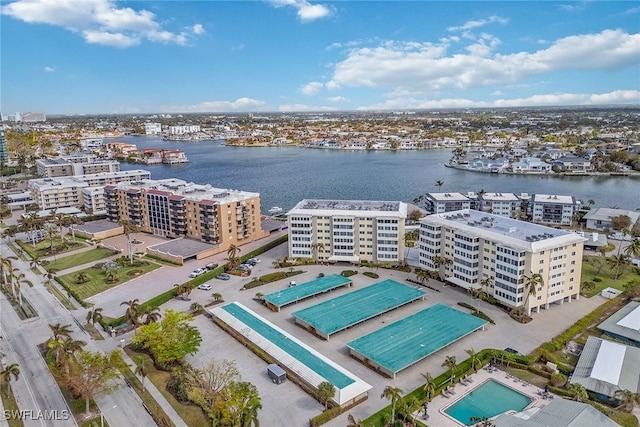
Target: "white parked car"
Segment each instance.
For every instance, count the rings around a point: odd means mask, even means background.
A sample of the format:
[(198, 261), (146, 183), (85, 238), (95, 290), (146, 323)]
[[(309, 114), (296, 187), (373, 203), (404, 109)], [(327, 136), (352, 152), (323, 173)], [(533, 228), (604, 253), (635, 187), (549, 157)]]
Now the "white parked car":
[(204, 283), (206, 284), (202, 284), (198, 286), (196, 287), (201, 290), (210, 291), (212, 288), (212, 286), (208, 284)]
[(203, 274), (208, 270), (204, 268), (198, 268), (190, 273), (189, 277), (194, 278), (199, 276)]

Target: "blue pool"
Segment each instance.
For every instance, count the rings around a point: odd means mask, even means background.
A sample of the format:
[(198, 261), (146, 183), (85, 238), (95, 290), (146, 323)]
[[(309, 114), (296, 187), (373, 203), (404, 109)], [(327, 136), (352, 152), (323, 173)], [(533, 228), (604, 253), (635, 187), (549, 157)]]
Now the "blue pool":
[(507, 411), (514, 410), (519, 412), (527, 407), (533, 399), (501, 383), (494, 380), (489, 380), (477, 388), (452, 405), (447, 408), (444, 412), (464, 425), (474, 424), (469, 421), (471, 417), (481, 417), (491, 418)]

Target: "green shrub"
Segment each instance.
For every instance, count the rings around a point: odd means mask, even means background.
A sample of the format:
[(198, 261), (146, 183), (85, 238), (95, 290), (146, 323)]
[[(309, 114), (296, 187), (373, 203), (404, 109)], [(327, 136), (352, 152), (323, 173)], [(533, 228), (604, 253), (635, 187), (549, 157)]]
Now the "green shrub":
[(166, 388), (180, 403), (190, 403), (188, 396), (188, 392), (191, 387), (190, 383), (190, 379), (193, 369), (190, 365), (186, 365), (173, 368), (172, 372), (167, 383)]
[(373, 272), (371, 272), (368, 271), (363, 273), (363, 275), (374, 279), (378, 279), (379, 277), (379, 275)]
[(351, 270), (346, 270), (339, 273), (344, 277), (349, 277), (357, 274), (357, 271)]
[(597, 276), (593, 278), (593, 281), (596, 282), (601, 282), (604, 280), (602, 279), (604, 278)]
[(268, 283), (284, 279), (287, 277), (287, 273), (283, 271), (279, 271), (267, 274), (260, 277), (259, 280), (264, 283)]
[(567, 383), (567, 378), (564, 374), (560, 373), (555, 373), (551, 375), (550, 381), (553, 386), (558, 387), (562, 386)]
[(620, 411), (617, 411), (610, 415), (611, 419), (620, 425), (624, 427), (636, 427), (639, 425), (638, 418), (633, 414)]
[(312, 418), (309, 423), (309, 427), (314, 427), (322, 425), (342, 414), (343, 410), (339, 405), (335, 407), (331, 408)]

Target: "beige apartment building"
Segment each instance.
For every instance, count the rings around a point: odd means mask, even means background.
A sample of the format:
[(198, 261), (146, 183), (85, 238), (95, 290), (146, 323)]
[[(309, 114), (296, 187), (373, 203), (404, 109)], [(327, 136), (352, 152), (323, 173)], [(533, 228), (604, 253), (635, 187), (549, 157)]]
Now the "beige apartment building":
[[(83, 191), (88, 188), (102, 187), (109, 184), (116, 184), (122, 182), (138, 181), (150, 178), (150, 172), (145, 170), (131, 170), (114, 172), (53, 178), (41, 178), (29, 180), (28, 184), (32, 198), (38, 205), (40, 210), (49, 210), (66, 207), (89, 207), (96, 213), (96, 207), (104, 207), (103, 193), (98, 191)], [(96, 200), (86, 200), (85, 197), (92, 197)]]
[(403, 261), (405, 224), (407, 214), (407, 203), (392, 201), (305, 200), (300, 202), (287, 213), (289, 232), (289, 256), (293, 258), (315, 258), (321, 261), (337, 262), (342, 261), (357, 263), (361, 261), (396, 264)]
[(104, 188), (104, 193), (107, 218), (113, 221), (130, 220), (143, 231), (172, 238), (187, 237), (218, 246), (216, 253), (226, 251), (232, 244), (238, 246), (265, 237), (269, 234), (261, 229), (260, 194), (256, 193), (215, 188), (210, 185), (200, 185), (177, 179), (149, 180), (138, 182), (109, 185)]
[[(442, 279), (465, 289), (473, 288), (480, 289), (488, 278), (490, 285), (484, 289), (503, 305), (514, 308), (522, 307), (529, 313), (533, 310), (548, 309), (551, 303), (562, 304), (579, 298), (584, 238), (576, 233), (530, 223), (474, 210), (464, 210), (426, 216), (420, 222), (419, 264), (422, 269), (437, 271)], [(540, 273), (544, 283), (532, 290), (527, 289), (527, 278)]]
[(112, 160), (99, 160), (93, 155), (85, 156), (64, 156), (52, 158), (36, 159), (36, 166), (38, 175), (46, 178), (65, 177), (80, 175), (117, 172), (121, 169), (118, 161)]

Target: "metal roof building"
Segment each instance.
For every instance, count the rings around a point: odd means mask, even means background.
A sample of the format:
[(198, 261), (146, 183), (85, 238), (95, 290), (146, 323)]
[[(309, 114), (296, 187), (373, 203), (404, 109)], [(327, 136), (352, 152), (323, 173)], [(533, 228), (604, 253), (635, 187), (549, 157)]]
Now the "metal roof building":
[(628, 390), (634, 393), (640, 392), (640, 348), (630, 346), (590, 336), (585, 345), (570, 382), (582, 384), (588, 390), (608, 398), (613, 397), (618, 390)]
[(621, 340), (628, 341), (631, 345), (640, 346), (640, 301), (632, 301), (619, 310), (600, 324), (598, 328), (602, 330), (608, 335)]
[(579, 402), (561, 399), (556, 399), (547, 405), (542, 407), (534, 407), (519, 413), (511, 414), (503, 414), (492, 420), (492, 424), (496, 427), (611, 427), (615, 427), (619, 425), (590, 405)]

